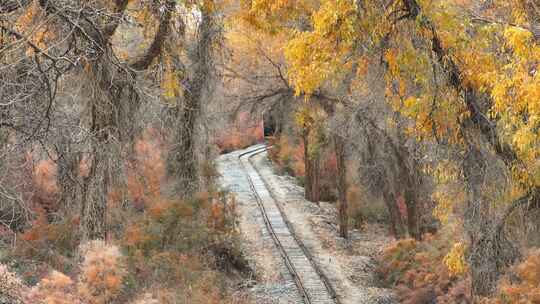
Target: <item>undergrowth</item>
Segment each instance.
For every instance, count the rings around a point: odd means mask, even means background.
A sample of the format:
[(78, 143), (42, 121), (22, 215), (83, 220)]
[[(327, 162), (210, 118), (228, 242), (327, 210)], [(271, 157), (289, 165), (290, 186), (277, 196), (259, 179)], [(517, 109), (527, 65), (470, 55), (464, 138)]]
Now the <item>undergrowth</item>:
[(31, 185), (35, 188), (28, 200), (32, 210), (32, 219), (18, 230), (0, 234), (3, 243), (10, 246), (0, 250), (0, 302), (20, 304), (63, 304), (168, 303), (248, 303), (249, 299), (233, 286), (250, 271), (240, 252), (235, 198), (226, 193), (210, 189), (198, 193), (192, 197), (180, 199), (165, 186), (170, 182), (165, 175), (165, 156), (159, 138), (149, 133), (143, 135), (135, 145), (135, 156), (125, 163), (127, 178), (125, 183), (114, 188), (108, 195), (107, 221), (108, 233), (105, 240), (82, 241), (79, 229), (79, 209), (76, 203), (65, 205), (56, 205), (59, 188), (56, 184), (56, 169), (54, 163), (48, 162), (30, 170)]

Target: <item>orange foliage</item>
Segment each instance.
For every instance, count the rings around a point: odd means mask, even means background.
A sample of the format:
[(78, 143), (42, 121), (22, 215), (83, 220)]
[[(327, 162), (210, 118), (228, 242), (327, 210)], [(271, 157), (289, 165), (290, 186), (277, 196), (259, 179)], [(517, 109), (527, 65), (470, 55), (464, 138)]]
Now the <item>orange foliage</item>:
[[(491, 299), (484, 299), (482, 303), (487, 304), (523, 303), (529, 303), (533, 304), (540, 303), (540, 249), (531, 250), (531, 251), (525, 260), (514, 268), (506, 277), (502, 279), (498, 289), (498, 295)], [(517, 279), (510, 280), (512, 276), (517, 277)]]
[(141, 210), (150, 206), (161, 194), (161, 185), (165, 183), (166, 179), (165, 167), (165, 162), (163, 154), (163, 142), (157, 131), (152, 128), (148, 128), (143, 133), (141, 137), (136, 141), (134, 146), (135, 154), (134, 160), (127, 166), (127, 192), (129, 196), (134, 204), (136, 209)]
[(75, 285), (71, 278), (57, 271), (52, 271), (48, 276), (42, 279), (38, 285), (33, 288), (30, 294), (30, 298), (33, 303), (48, 304), (76, 304), (81, 303), (75, 291)]
[(115, 246), (109, 245), (102, 241), (96, 240), (88, 243), (81, 247), (84, 254), (84, 259), (81, 266), (81, 272), (79, 278), (78, 291), (82, 299), (89, 304), (105, 304), (110, 302), (119, 295), (122, 287), (122, 282), (126, 274), (125, 262), (119, 248)]
[(57, 182), (57, 165), (50, 159), (39, 160), (34, 166), (34, 161), (32, 153), (28, 152), (26, 156), (26, 164), (31, 176), (30, 200), (34, 208), (38, 210), (44, 209), (47, 213), (56, 211), (58, 207), (56, 203), (59, 192), (59, 188)]
[(395, 286), (401, 303), (411, 304), (422, 303), (472, 303), (470, 296), (471, 280), (466, 276), (452, 276), (444, 263), (444, 258), (450, 249), (450, 241), (439, 235), (426, 235), (425, 240), (420, 242), (413, 239), (400, 240), (385, 249), (382, 256), (379, 271), (386, 282)]

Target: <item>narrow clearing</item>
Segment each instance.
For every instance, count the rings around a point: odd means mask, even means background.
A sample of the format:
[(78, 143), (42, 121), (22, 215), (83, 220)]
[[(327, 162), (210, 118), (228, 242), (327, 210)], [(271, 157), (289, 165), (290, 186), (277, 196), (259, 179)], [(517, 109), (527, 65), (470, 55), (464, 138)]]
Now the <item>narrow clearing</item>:
[[(336, 292), (340, 302), (345, 304), (362, 303), (395, 303), (389, 290), (376, 287), (376, 280), (374, 276), (375, 258), (386, 243), (391, 241), (384, 229), (375, 225), (369, 225), (361, 232), (355, 230), (351, 231), (351, 240), (347, 243), (337, 235), (337, 212), (334, 205), (322, 202), (318, 204), (306, 201), (303, 197), (303, 188), (295, 184), (294, 178), (287, 176), (280, 176), (275, 173), (266, 152), (252, 157), (252, 163), (271, 190), (272, 194), (287, 216), (297, 236), (309, 250), (316, 263), (328, 278)], [(221, 185), (235, 194), (238, 201), (239, 225), (243, 238), (243, 250), (255, 272), (256, 278), (247, 283), (258, 303), (298, 303), (298, 291), (276, 247), (268, 233), (246, 176), (237, 157), (242, 153), (255, 149), (258, 145), (223, 155), (218, 160), (218, 166), (221, 176)]]

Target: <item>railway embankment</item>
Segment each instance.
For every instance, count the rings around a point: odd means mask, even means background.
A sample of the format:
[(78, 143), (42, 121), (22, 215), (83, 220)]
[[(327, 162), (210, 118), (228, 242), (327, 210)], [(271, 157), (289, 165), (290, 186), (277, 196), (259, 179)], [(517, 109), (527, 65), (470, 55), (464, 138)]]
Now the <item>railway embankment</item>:
[[(375, 258), (379, 255), (382, 248), (391, 241), (381, 227), (373, 226), (366, 227), (362, 232), (353, 231), (348, 242), (338, 237), (337, 226), (337, 210), (333, 204), (325, 203), (314, 204), (303, 199), (303, 188), (297, 185), (293, 178), (276, 174), (265, 152), (239, 159), (240, 154), (250, 151), (254, 151), (263, 146), (259, 145), (221, 156), (218, 162), (222, 186), (227, 188), (236, 195), (238, 203), (239, 219), (239, 226), (244, 240), (242, 248), (255, 274), (252, 282), (247, 283), (257, 303), (309, 303), (302, 294), (302, 281), (298, 283), (295, 279), (306, 280), (305, 285), (318, 286), (309, 279), (313, 277), (308, 274), (292, 274), (287, 260), (269, 229), (259, 201), (270, 198), (279, 210), (268, 210), (274, 218), (280, 212), (284, 215), (288, 231), (303, 247), (315, 268), (297, 263), (298, 272), (320, 272), (329, 284), (330, 293), (335, 292), (336, 296), (335, 303), (394, 303), (393, 295), (388, 289), (380, 288), (375, 277)], [(315, 291), (313, 302), (326, 300)], [(283, 234), (283, 227), (277, 227), (279, 234)], [(285, 247), (291, 247), (291, 243), (287, 243)]]

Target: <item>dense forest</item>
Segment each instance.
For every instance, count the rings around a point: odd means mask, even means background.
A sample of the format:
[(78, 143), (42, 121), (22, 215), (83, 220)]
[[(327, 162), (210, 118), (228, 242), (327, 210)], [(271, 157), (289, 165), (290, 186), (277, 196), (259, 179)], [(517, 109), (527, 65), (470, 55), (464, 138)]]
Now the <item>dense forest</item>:
[(260, 279), (244, 248), (238, 197), (221, 186), (216, 163), (220, 156), (265, 141), (272, 165), (279, 174), (291, 176), (303, 188), (305, 199), (315, 205), (328, 201), (335, 210), (335, 236), (349, 248), (354, 235), (368, 235), (370, 225), (381, 225), (392, 241), (378, 249), (375, 274), (381, 286), (393, 289), (395, 303), (540, 303), (540, 73), (540, 0), (0, 0), (0, 303), (96, 303), (259, 303), (246, 282)]

